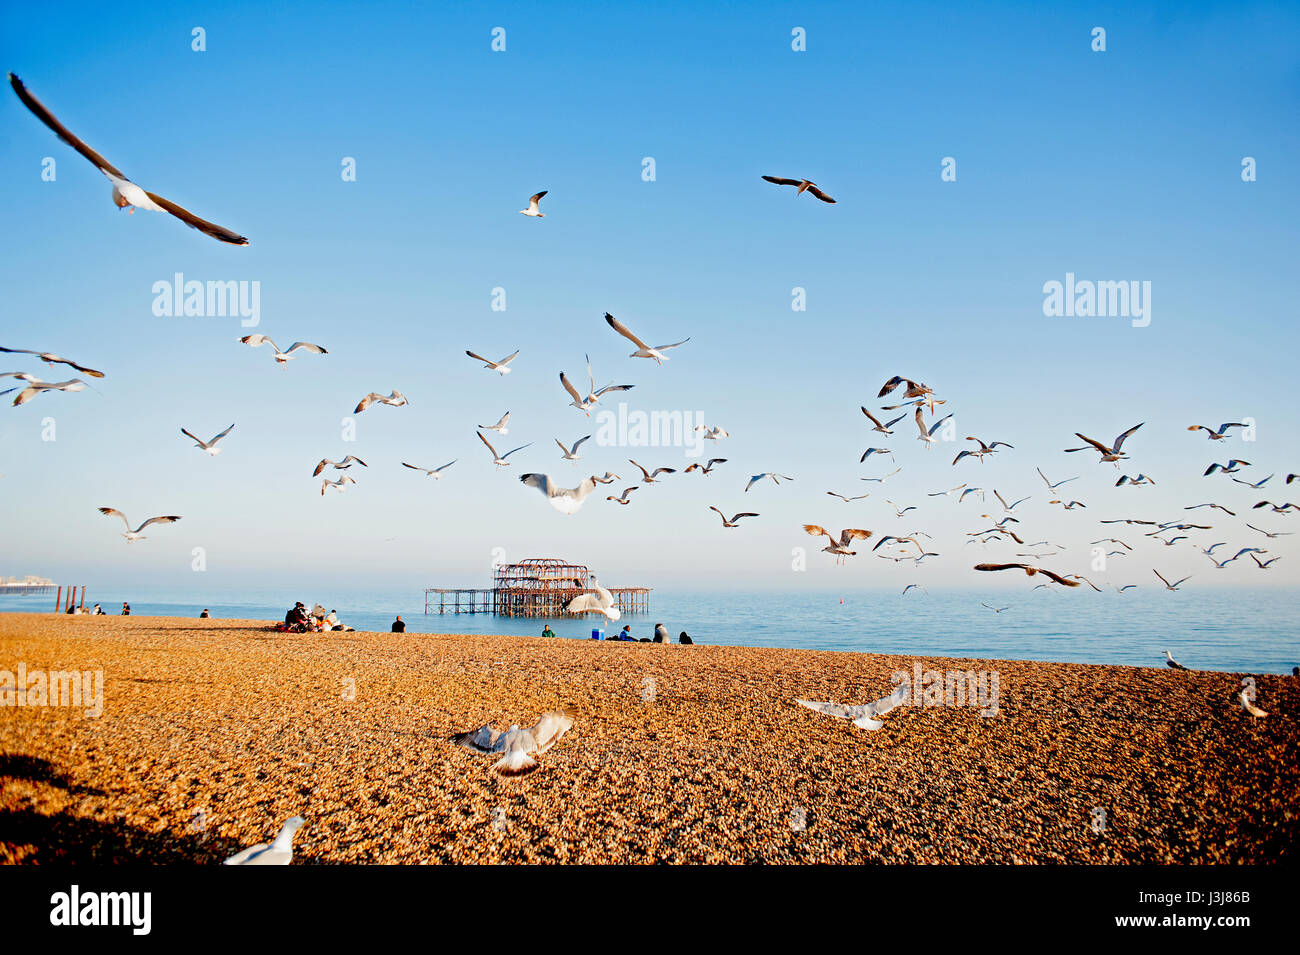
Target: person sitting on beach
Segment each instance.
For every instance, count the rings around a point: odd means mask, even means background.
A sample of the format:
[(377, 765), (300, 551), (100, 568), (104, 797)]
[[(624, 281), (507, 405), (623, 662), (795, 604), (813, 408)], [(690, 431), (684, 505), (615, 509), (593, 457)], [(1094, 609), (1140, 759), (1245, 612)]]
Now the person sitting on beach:
[(666, 643), (670, 642), (670, 636), (663, 623), (657, 623), (655, 626), (653, 642), (658, 643)]
[(328, 630), (336, 630), (343, 629), (338, 620), (336, 610), (332, 610), (324, 617), (323, 624), (324, 628)]
[(548, 624), (545, 626), (541, 636), (545, 638), (552, 638), (556, 637), (555, 631), (552, 631)]
[(206, 619), (210, 618), (209, 610), (205, 608), (202, 611), (199, 616), (200, 619)]
[(93, 608), (92, 615), (106, 615), (100, 604), (96, 603)]
[(391, 630), (392, 633), (405, 633), (406, 626), (399, 614), (392, 625)]
[(620, 640), (635, 640), (630, 630), (630, 625), (625, 625), (622, 630), (618, 633), (616, 638)]
[(679, 636), (679, 643), (685, 645), (692, 645), (694, 642), (692, 638), (684, 631), (682, 631)]
[(303, 602), (298, 602), (286, 614), (284, 623), (287, 629), (293, 632), (305, 632), (307, 625), (307, 613)]
[(124, 602), (122, 606), (122, 610), (120, 615), (127, 616), (131, 615), (131, 611), (130, 607), (128, 603)]

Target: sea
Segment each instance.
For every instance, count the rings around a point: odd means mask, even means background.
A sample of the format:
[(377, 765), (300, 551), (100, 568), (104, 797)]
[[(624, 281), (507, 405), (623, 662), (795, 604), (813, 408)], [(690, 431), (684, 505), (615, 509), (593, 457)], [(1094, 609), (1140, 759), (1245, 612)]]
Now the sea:
[[(296, 600), (337, 610), (340, 621), (356, 629), (386, 632), (399, 613), (412, 633), (539, 635), (546, 624), (562, 639), (590, 639), (594, 628), (610, 636), (629, 623), (634, 637), (651, 637), (655, 623), (663, 622), (675, 640), (683, 630), (697, 643), (880, 653), (910, 656), (1026, 660), (1164, 667), (1164, 650), (1190, 668), (1249, 673), (1290, 673), (1300, 662), (1300, 589), (1168, 591), (1146, 588), (1125, 593), (1042, 590), (1015, 592), (912, 591), (905, 595), (876, 591), (728, 592), (652, 591), (650, 613), (624, 616), (616, 625), (599, 618), (509, 618), (483, 614), (426, 614), (423, 592), (331, 594), (238, 591), (205, 593), (199, 598), (165, 591), (88, 594), (88, 605), (98, 599), (107, 613), (116, 614), (127, 599), (135, 616), (196, 617), (206, 607), (212, 617), (279, 621)], [(54, 608), (55, 594), (30, 596), (0, 595), (0, 611), (48, 612)]]

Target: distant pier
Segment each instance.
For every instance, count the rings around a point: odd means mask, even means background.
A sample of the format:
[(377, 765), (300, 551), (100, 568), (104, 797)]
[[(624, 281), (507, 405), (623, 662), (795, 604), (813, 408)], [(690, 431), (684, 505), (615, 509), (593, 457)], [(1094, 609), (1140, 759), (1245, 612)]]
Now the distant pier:
[[(508, 617), (545, 617), (556, 618), (566, 616), (564, 608), (574, 598), (594, 591), (589, 567), (555, 558), (531, 558), (520, 563), (498, 565), (494, 571), (494, 586), (489, 589), (454, 588), (426, 588), (425, 593), (425, 613), (487, 613)], [(649, 587), (605, 587), (613, 596), (621, 614), (649, 613)]]

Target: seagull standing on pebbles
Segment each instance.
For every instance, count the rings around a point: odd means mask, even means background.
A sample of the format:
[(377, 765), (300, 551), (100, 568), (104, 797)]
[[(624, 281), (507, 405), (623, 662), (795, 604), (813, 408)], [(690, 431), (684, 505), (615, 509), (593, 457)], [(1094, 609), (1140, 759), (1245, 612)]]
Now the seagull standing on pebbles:
[(1188, 668), (1174, 660), (1168, 650), (1163, 651), (1166, 658), (1166, 665), (1171, 669), (1186, 671)]
[(1237, 695), (1242, 709), (1254, 717), (1259, 718), (1267, 717), (1269, 714), (1256, 706), (1248, 695), (1248, 691), (1244, 689)]

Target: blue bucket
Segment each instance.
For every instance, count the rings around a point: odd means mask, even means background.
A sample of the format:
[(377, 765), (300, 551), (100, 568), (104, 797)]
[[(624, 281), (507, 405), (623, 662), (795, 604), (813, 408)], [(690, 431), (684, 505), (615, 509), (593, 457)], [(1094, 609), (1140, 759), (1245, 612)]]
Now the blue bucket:
[(593, 629), (591, 632), (591, 640), (604, 640), (604, 629)]

